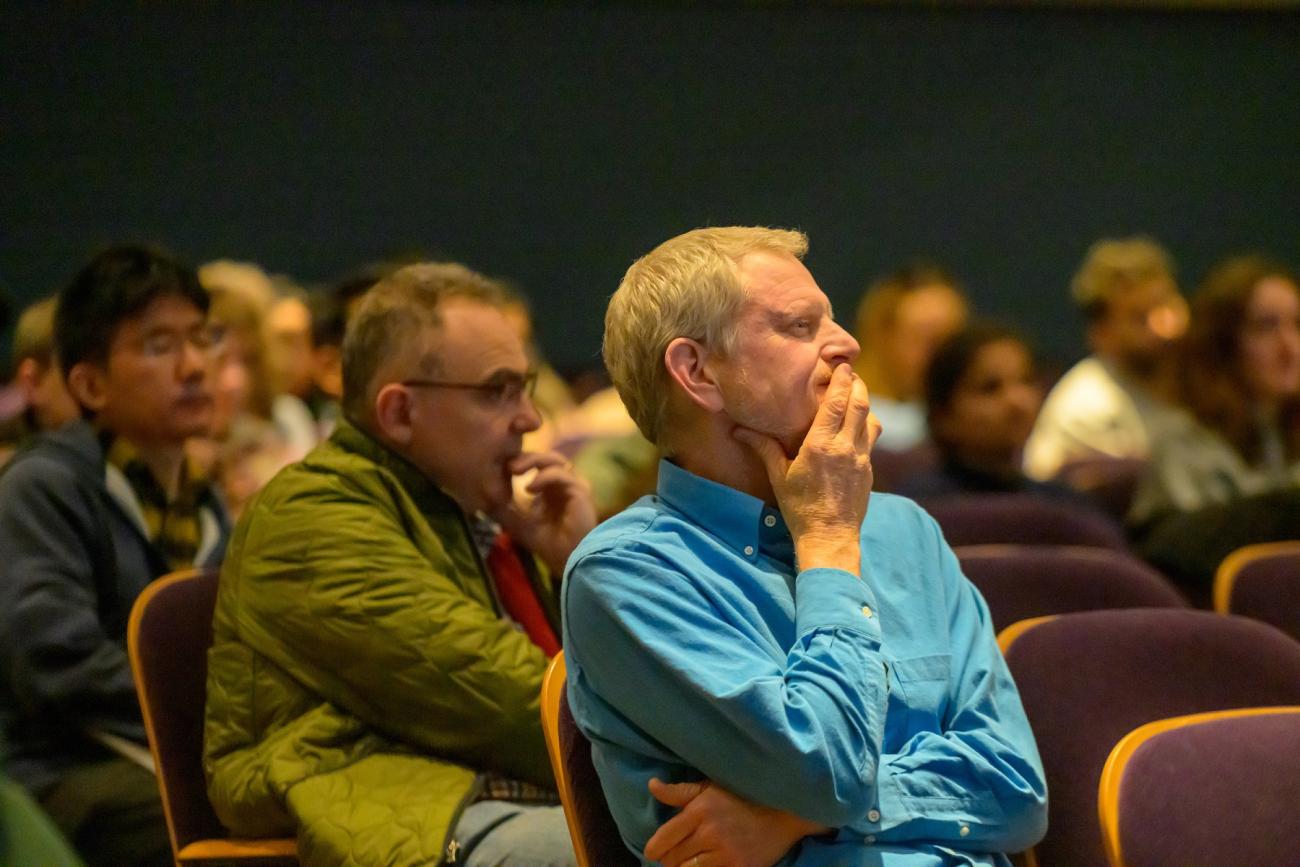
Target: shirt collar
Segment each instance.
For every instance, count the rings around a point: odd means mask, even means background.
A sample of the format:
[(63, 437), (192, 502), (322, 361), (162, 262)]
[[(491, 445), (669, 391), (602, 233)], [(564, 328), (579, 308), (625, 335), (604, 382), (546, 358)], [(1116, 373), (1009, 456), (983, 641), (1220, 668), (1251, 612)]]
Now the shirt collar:
[(793, 562), (793, 548), (789, 532), (779, 511), (750, 495), (694, 474), (663, 458), (659, 466), (657, 493), (660, 499), (747, 559), (754, 560), (760, 552), (772, 558), (786, 562)]

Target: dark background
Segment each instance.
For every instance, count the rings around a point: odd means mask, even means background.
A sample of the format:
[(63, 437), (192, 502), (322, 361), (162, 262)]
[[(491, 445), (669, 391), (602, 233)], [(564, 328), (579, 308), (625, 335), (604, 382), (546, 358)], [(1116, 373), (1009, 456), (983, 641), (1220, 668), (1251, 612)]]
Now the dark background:
[(596, 362), (605, 300), (632, 259), (674, 233), (704, 224), (760, 223), (800, 227), (811, 235), (810, 266), (847, 321), (868, 278), (917, 254), (937, 258), (962, 276), (981, 311), (1022, 324), (1051, 360), (1064, 364), (1083, 352), (1078, 320), (1067, 302), (1067, 281), (1092, 240), (1107, 235), (1147, 231), (1171, 247), (1188, 290), (1221, 255), (1251, 247), (1300, 261), (1300, 17), (1293, 12), (1148, 11), (825, 4), (613, 4), (272, 3), (238, 4), (4, 4), (0, 9), (0, 283), (24, 302), (58, 288), (95, 247), (121, 238), (159, 240), (196, 262), (220, 256), (252, 260), (311, 284), (395, 251), (423, 249), (517, 281), (534, 299), (543, 347), (562, 370)]

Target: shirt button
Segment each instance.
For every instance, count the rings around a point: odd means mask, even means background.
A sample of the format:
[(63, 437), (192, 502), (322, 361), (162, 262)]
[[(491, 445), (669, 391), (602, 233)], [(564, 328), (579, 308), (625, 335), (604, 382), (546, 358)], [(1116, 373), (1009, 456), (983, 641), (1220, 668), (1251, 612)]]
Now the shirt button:
[(874, 823), (880, 821), (881, 815), (879, 811), (875, 809), (871, 809), (867, 815), (869, 821)]
[(864, 605), (861, 610), (864, 615), (870, 619), (873, 615), (873, 610), (868, 606)]
[(769, 527), (774, 527), (776, 523), (776, 518), (772, 515), (768, 515), (764, 517), (764, 522), (765, 526)]
[(865, 835), (864, 842), (868, 844), (874, 844), (876, 841), (876, 835)]
[(747, 546), (743, 549), (746, 556), (752, 556), (754, 553), (754, 546)]
[(964, 837), (969, 836), (970, 832), (969, 826), (961, 825), (959, 832), (960, 836)]

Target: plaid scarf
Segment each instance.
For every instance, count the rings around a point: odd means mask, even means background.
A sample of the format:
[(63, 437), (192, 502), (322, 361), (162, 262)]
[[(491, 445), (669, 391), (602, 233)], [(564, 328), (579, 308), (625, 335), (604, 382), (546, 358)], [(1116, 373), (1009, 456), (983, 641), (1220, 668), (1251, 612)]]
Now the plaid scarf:
[(155, 544), (173, 569), (183, 569), (193, 565), (200, 541), (199, 499), (208, 484), (196, 466), (187, 458), (182, 462), (180, 479), (176, 497), (169, 502), (165, 491), (133, 445), (120, 437), (112, 440), (106, 449), (106, 460), (122, 472), (139, 501), (149, 539)]

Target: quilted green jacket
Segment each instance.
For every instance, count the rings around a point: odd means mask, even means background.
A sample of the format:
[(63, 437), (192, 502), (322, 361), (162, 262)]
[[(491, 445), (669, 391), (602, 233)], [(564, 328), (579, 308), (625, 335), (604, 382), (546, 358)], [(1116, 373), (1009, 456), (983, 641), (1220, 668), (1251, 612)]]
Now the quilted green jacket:
[[(211, 801), (223, 823), (239, 836), (297, 836), (304, 865), (408, 865), (441, 863), (460, 809), (476, 794), (480, 772), (496, 771), (515, 779), (554, 786), (540, 727), (539, 694), (546, 658), (524, 635), (499, 617), (482, 563), (461, 510), (411, 465), (345, 421), (330, 440), (276, 476), (252, 503), (234, 533), (221, 576), (209, 662), (204, 761)], [(540, 568), (531, 576), (559, 633), (556, 588)]]

